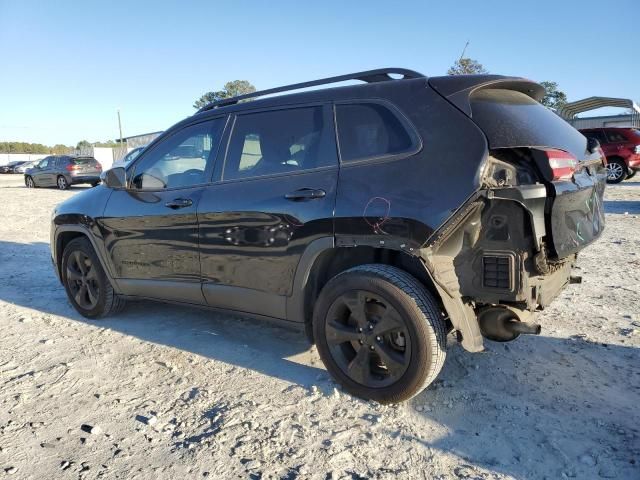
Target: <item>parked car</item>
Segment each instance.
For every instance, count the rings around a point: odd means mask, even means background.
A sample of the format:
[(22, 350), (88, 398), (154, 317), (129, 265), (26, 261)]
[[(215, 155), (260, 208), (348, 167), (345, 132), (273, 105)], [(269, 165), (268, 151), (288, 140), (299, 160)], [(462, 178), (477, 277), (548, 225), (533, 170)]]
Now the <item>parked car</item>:
[[(127, 298), (143, 298), (214, 307), (303, 326), (331, 375), (350, 393), (382, 402), (398, 402), (412, 397), (436, 379), (445, 359), (447, 334), (452, 331), (467, 351), (482, 351), (485, 339), (504, 341), (540, 332), (541, 326), (533, 321), (534, 312), (546, 308), (568, 283), (579, 251), (599, 237), (604, 227), (603, 196), (606, 180), (603, 151), (558, 116), (538, 103), (545, 89), (527, 79), (490, 75), (427, 77), (407, 69), (380, 69), (268, 90), (215, 102), (161, 134), (128, 167), (106, 170), (100, 187), (81, 193), (57, 206), (52, 218), (51, 249), (53, 263), (71, 304), (86, 318), (99, 318), (119, 312)], [(363, 80), (365, 84), (268, 97), (245, 103), (241, 100), (346, 80)]]
[(24, 161), (12, 161), (5, 165), (0, 166), (0, 173), (6, 174), (15, 173), (15, 169), (20, 166), (28, 162)]
[(30, 161), (28, 162), (23, 163), (20, 165), (15, 167), (13, 173), (19, 174), (23, 174), (25, 173), (27, 169), (32, 168), (39, 161)]
[(90, 184), (94, 187), (100, 183), (100, 175), (102, 172), (102, 166), (95, 158), (87, 156), (78, 156), (61, 155), (46, 157), (38, 162), (24, 173), (25, 184), (28, 188), (56, 186), (60, 189), (64, 190), (75, 184)]
[(133, 149), (129, 152), (121, 159), (116, 162), (112, 165), (112, 168), (117, 167), (126, 167), (130, 163), (143, 151), (146, 146), (141, 146), (143, 147), (138, 147)]
[(619, 183), (626, 179), (632, 178), (640, 168), (640, 130), (635, 128), (618, 128), (609, 127), (605, 128), (585, 129), (580, 130), (586, 137), (597, 139), (602, 147), (607, 158), (607, 169), (608, 175), (607, 182), (614, 184)]

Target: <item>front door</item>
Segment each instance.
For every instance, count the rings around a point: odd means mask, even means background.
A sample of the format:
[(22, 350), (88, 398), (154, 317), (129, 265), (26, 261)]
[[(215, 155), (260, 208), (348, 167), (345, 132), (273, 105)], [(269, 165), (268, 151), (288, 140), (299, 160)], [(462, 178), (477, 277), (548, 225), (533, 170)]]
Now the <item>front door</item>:
[(37, 186), (41, 186), (43, 187), (55, 185), (53, 178), (52, 171), (53, 164), (55, 163), (55, 157), (46, 157), (39, 162), (36, 167), (32, 173), (32, 176)]
[(235, 117), (223, 170), (219, 175), (219, 182), (206, 189), (198, 206), (203, 284), (203, 293), (209, 305), (280, 318), (284, 318), (286, 296), (291, 295), (293, 279), (299, 260), (307, 245), (319, 237), (333, 237), (333, 214), (338, 173), (338, 164), (330, 105), (314, 105), (302, 107), (245, 113)]
[(213, 165), (225, 119), (219, 118), (190, 125), (171, 133), (142, 154), (127, 170), (128, 188), (115, 190), (109, 199), (101, 222), (108, 256), (119, 285), (124, 294), (204, 304), (200, 286), (200, 266), (198, 236), (197, 210), (203, 191), (211, 176)]

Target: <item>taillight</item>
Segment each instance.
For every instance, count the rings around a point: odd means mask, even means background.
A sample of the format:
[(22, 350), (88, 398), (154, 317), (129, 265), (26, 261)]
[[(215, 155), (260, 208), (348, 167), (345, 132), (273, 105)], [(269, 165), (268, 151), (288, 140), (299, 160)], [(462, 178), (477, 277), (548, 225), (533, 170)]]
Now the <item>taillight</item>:
[(578, 164), (576, 157), (569, 153), (561, 150), (549, 149), (546, 153), (549, 163), (553, 173), (553, 180), (567, 180), (572, 178)]
[(70, 172), (76, 169), (76, 166), (72, 164), (69, 164), (65, 166), (66, 170)]
[(640, 145), (636, 145), (634, 149), (634, 153), (636, 154), (640, 154)]

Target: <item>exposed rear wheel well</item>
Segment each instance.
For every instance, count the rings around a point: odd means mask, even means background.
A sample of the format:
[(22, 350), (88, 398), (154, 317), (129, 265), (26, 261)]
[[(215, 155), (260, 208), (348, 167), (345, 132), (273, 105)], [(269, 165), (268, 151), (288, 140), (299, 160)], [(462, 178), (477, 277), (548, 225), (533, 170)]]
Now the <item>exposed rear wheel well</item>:
[(401, 251), (363, 246), (349, 247), (333, 248), (325, 251), (318, 256), (311, 267), (309, 277), (304, 288), (304, 309), (305, 329), (310, 340), (313, 341), (310, 326), (316, 299), (322, 289), (330, 279), (342, 272), (359, 265), (372, 264), (381, 264), (394, 266), (408, 273), (420, 281), (439, 301), (440, 298), (425, 267), (419, 259)]

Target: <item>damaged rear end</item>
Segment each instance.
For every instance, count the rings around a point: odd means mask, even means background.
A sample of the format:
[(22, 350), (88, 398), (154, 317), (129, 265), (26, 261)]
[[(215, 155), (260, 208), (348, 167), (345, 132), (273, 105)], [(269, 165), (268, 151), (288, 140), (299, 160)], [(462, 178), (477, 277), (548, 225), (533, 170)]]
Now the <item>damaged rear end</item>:
[(480, 189), (440, 228), (433, 234), (420, 253), (432, 274), (454, 327), (460, 334), (463, 346), (472, 352), (482, 349), (482, 336), (499, 341), (511, 340), (524, 333), (540, 334), (540, 326), (532, 321), (531, 314), (548, 306), (568, 283), (580, 281), (571, 272), (579, 252), (599, 237), (604, 229), (603, 195), (606, 182), (605, 157), (597, 143), (589, 143), (585, 137), (554, 113), (537, 102), (543, 93), (540, 85), (521, 79), (470, 76), (456, 85), (444, 78), (430, 80), (431, 86), (471, 118), (487, 137), (489, 152), (485, 160)]

